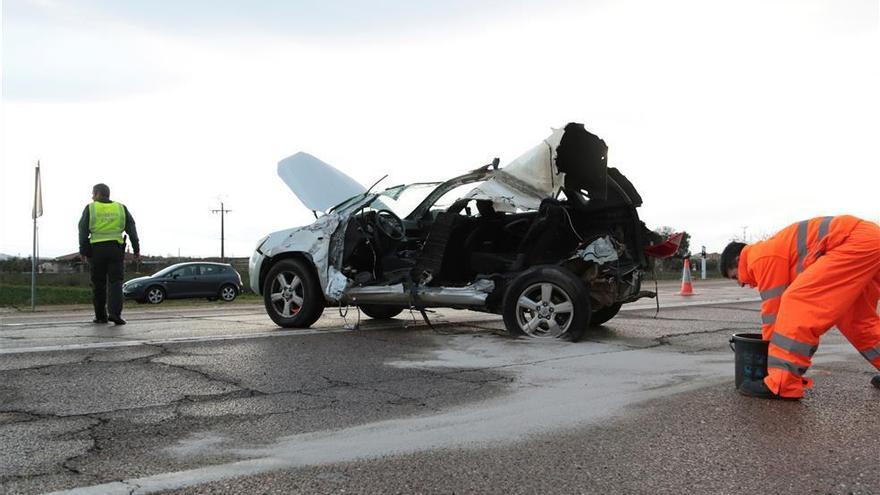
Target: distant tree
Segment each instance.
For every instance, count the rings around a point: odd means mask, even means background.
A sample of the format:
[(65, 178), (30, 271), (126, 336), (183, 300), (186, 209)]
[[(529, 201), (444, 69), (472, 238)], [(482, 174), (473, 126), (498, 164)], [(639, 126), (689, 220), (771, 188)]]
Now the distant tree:
[(13, 273), (29, 272), (31, 269), (31, 258), (15, 257), (10, 257), (10, 258), (0, 261), (0, 272)]

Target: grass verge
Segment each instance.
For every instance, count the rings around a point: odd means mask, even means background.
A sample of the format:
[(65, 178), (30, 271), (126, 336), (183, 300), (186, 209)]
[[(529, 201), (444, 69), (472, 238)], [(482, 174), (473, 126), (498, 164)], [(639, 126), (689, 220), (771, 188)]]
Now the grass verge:
[[(58, 304), (90, 304), (92, 300), (90, 289), (78, 287), (60, 287), (38, 286), (36, 289), (36, 302), (41, 305)], [(0, 288), (0, 306), (27, 307), (31, 306), (31, 289), (29, 286), (7, 285), (2, 285)]]

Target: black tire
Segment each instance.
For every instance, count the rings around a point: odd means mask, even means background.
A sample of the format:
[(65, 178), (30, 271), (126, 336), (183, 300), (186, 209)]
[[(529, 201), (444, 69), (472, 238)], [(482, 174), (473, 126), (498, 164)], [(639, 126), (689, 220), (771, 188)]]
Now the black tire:
[(145, 295), (144, 299), (146, 303), (153, 304), (160, 304), (165, 300), (167, 295), (165, 291), (162, 287), (158, 286), (150, 286), (145, 291)]
[[(278, 325), (285, 328), (306, 328), (312, 325), (322, 314), (325, 304), (324, 296), (319, 281), (309, 265), (300, 260), (292, 259), (286, 259), (278, 262), (271, 267), (263, 284), (263, 290), (264, 304), (269, 317)], [(280, 285), (279, 276), (284, 276), (290, 290), (286, 292)], [(273, 302), (273, 290), (278, 295), (283, 297)], [(302, 304), (296, 307), (296, 300), (300, 300)], [(283, 299), (287, 295), (291, 299)]]
[[(510, 285), (505, 293), (502, 312), (507, 331), (513, 335), (529, 335), (536, 338), (559, 338), (575, 342), (581, 338), (588, 327), (591, 314), (589, 294), (589, 289), (582, 280), (566, 269), (553, 265), (533, 267), (515, 279)], [(546, 286), (550, 287), (548, 304), (543, 304)], [(528, 332), (523, 327), (530, 328), (533, 321), (537, 323), (537, 327)], [(528, 301), (523, 306), (521, 297), (525, 297)], [(535, 309), (526, 309), (529, 304), (535, 305)]]
[(387, 305), (382, 305), (377, 304), (373, 305), (360, 305), (359, 307), (368, 317), (375, 319), (389, 319), (393, 318), (399, 314), (405, 309), (403, 306)]
[(605, 323), (614, 317), (620, 310), (622, 306), (622, 303), (616, 303), (602, 308), (601, 308), (592, 313), (590, 323), (590, 327), (596, 327)]
[(218, 290), (218, 295), (219, 299), (225, 302), (231, 302), (235, 300), (238, 294), (238, 289), (232, 284), (225, 284)]

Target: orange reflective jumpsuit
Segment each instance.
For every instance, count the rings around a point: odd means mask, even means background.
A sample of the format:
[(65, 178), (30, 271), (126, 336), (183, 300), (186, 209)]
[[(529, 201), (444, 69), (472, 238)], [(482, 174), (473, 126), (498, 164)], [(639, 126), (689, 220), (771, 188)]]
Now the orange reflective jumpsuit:
[(834, 325), (870, 363), (880, 370), (880, 320), (877, 313), (878, 298), (880, 294), (880, 228), (877, 224), (846, 215), (834, 217), (818, 217), (790, 225), (769, 239), (744, 247), (739, 257), (738, 280), (758, 289), (762, 300), (761, 314), (763, 338), (769, 340), (768, 371), (765, 383), (771, 391), (783, 397), (794, 398), (802, 397), (804, 388), (812, 386), (812, 380), (803, 377), (818, 346), (820, 337)]

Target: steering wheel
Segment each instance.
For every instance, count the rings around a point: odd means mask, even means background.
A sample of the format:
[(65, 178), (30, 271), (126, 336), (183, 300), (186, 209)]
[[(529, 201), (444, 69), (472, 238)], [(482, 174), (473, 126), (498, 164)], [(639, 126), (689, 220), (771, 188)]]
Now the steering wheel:
[(403, 239), (405, 235), (405, 226), (403, 222), (396, 214), (387, 209), (377, 210), (375, 217), (375, 222), (377, 230), (392, 240), (398, 241)]

